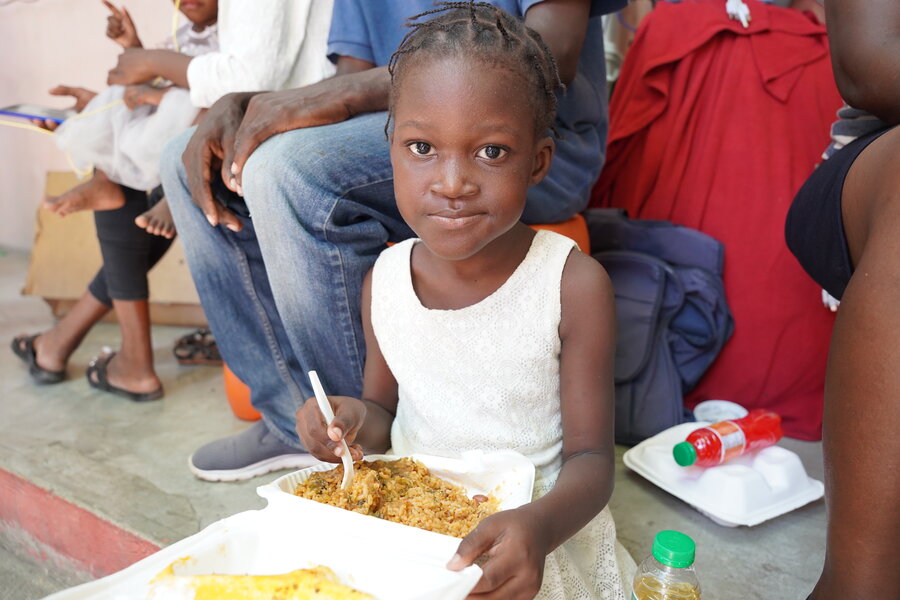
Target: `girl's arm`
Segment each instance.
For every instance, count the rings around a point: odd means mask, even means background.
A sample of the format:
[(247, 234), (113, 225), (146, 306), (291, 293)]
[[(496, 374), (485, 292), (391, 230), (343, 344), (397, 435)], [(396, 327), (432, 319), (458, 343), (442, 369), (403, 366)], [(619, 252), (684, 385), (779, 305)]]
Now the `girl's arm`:
[(108, 85), (131, 85), (149, 82), (158, 77), (166, 79), (174, 83), (177, 87), (188, 88), (187, 70), (192, 57), (171, 50), (161, 49), (126, 49), (118, 58), (116, 66), (109, 71), (107, 81)]
[(336, 413), (332, 425), (326, 429), (315, 398), (310, 398), (297, 413), (297, 431), (306, 449), (315, 457), (328, 462), (339, 462), (342, 437), (349, 443), (353, 460), (361, 460), (363, 449), (367, 453), (384, 453), (390, 446), (390, 432), (397, 406), (398, 386), (380, 351), (371, 322), (371, 287), (372, 271), (364, 279), (362, 290), (362, 317), (366, 342), (366, 356), (362, 400), (340, 396), (328, 396)]
[(613, 365), (615, 349), (615, 313), (612, 285), (603, 267), (589, 256), (574, 250), (570, 255), (563, 273), (561, 288), (562, 315), (561, 322), (560, 389), (563, 435), (563, 465), (554, 488), (543, 497), (518, 509), (502, 512), (487, 518), (460, 544), (457, 554), (447, 567), (459, 570), (483, 554), (490, 555), (481, 580), (472, 592), (488, 598), (531, 597), (540, 589), (545, 556), (581, 529), (605, 507), (613, 490), (614, 464), (614, 398)]

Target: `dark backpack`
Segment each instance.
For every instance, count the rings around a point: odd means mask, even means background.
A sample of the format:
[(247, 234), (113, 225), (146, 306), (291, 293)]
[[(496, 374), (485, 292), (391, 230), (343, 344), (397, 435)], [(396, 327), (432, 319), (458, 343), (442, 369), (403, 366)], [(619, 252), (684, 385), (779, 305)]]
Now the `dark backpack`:
[(615, 372), (616, 401), (615, 434), (617, 443), (633, 445), (667, 428), (694, 419), (683, 405), (683, 396), (693, 388), (715, 359), (733, 331), (733, 318), (726, 302), (722, 280), (723, 248), (721, 243), (704, 233), (665, 221), (628, 219), (624, 211), (616, 209), (590, 209), (585, 214), (589, 230), (592, 254), (606, 269), (614, 285), (618, 327)]

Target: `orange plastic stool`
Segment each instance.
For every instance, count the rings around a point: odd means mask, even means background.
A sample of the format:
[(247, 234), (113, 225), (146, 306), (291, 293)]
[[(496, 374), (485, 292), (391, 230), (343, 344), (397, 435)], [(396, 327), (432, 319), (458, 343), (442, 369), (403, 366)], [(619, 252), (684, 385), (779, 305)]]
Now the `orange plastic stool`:
[(240, 419), (250, 421), (255, 421), (261, 419), (261, 413), (252, 406), (250, 388), (237, 377), (229, 368), (226, 364), (223, 364), (223, 376), (226, 396), (232, 411)]
[(590, 254), (590, 243), (588, 230), (585, 219), (579, 213), (569, 220), (559, 223), (530, 225), (532, 228), (538, 230), (549, 230), (565, 236), (575, 241), (581, 251), (586, 254)]

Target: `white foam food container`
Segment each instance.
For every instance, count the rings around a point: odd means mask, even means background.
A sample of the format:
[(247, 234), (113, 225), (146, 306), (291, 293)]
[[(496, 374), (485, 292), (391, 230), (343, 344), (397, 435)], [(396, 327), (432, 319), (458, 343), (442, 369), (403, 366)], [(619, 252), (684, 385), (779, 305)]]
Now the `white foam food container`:
[[(461, 540), (364, 515), (293, 496), (294, 487), (313, 473), (337, 466), (324, 463), (284, 476), (256, 490), (269, 503), (264, 510), (248, 511), (217, 521), (196, 534), (167, 547), (117, 573), (49, 596), (46, 600), (181, 600), (193, 597), (186, 590), (149, 584), (162, 571), (171, 564), (176, 575), (221, 574), (279, 574), (323, 564), (333, 570), (342, 582), (380, 600), (463, 600), (480, 579), (481, 570), (476, 564), (454, 573), (445, 568)], [(516, 452), (473, 453), (457, 460), (421, 455), (413, 455), (436, 475), (466, 488), (470, 495), (493, 493), (500, 501), (501, 510), (530, 502), (535, 469), (529, 460)], [(369, 456), (367, 460), (401, 458), (397, 456)]]
[(808, 476), (798, 456), (793, 452), (779, 446), (772, 446), (728, 461), (715, 467), (680, 467), (673, 458), (672, 449), (675, 444), (682, 441), (694, 430), (710, 423), (702, 422), (686, 423), (667, 429), (626, 451), (623, 457), (625, 465), (664, 490), (688, 503), (720, 525), (727, 526), (754, 526), (823, 497), (824, 487), (822, 483)]

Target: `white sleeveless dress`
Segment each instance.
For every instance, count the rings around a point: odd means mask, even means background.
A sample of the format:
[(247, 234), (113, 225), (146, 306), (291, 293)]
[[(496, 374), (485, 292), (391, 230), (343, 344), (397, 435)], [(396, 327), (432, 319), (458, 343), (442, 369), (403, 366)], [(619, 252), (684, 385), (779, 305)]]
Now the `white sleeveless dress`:
[[(383, 251), (373, 268), (371, 318), (378, 344), (399, 386), (399, 402), (391, 433), (392, 452), (399, 454), (421, 453), (451, 457), (473, 449), (493, 450), (513, 449), (527, 456), (536, 465), (535, 499), (551, 490), (561, 467), (562, 432), (559, 391), (560, 320), (561, 316), (560, 285), (563, 268), (574, 243), (561, 235), (539, 230), (523, 262), (497, 291), (478, 303), (458, 310), (425, 309), (416, 295), (411, 281), (410, 252), (418, 240), (410, 239)], [(625, 599), (625, 586), (630, 587), (635, 565), (629, 554), (617, 543), (614, 522), (606, 507), (594, 519), (546, 558), (542, 589), (537, 598), (544, 600), (594, 599), (615, 600)]]

